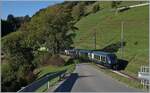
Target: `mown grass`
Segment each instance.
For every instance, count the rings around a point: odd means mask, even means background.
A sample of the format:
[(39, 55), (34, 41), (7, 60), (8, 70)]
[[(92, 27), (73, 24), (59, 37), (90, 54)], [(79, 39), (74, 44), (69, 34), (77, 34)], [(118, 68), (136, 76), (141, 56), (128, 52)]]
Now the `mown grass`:
[[(89, 49), (94, 49), (94, 32), (96, 31), (96, 37), (97, 42), (96, 47), (97, 49), (101, 49), (113, 43), (120, 41), (121, 27), (121, 23), (123, 20), (124, 24), (124, 41), (126, 42), (126, 46), (124, 47), (123, 56), (124, 54), (123, 58), (121, 56), (121, 49), (120, 49), (116, 52), (115, 52), (118, 58), (121, 58), (125, 60), (128, 61), (128, 64), (125, 70), (125, 72), (126, 72), (135, 76), (137, 76), (137, 73), (142, 65), (148, 65), (148, 48), (149, 50), (148, 42), (149, 34), (148, 36), (149, 30), (149, 6), (145, 6), (133, 8), (123, 12), (116, 14), (115, 12), (111, 11), (107, 11), (106, 12), (105, 7), (110, 6), (110, 2), (104, 2), (104, 9), (94, 14), (91, 14), (87, 16), (82, 18), (79, 22), (77, 22), (75, 26), (78, 27), (79, 31), (76, 31), (76, 36), (74, 40), (74, 45), (76, 48)], [(138, 2), (133, 2), (131, 3), (133, 4)], [(132, 4), (128, 2), (127, 2), (125, 3), (130, 4)], [(123, 3), (123, 5), (127, 5), (125, 4)]]

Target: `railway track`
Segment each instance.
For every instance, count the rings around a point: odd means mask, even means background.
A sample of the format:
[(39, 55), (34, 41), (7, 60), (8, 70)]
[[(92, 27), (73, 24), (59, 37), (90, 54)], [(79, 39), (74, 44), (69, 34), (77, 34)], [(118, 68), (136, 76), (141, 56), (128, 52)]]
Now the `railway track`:
[[(140, 79), (134, 76), (128, 74), (124, 72), (110, 69), (109, 71), (110, 71), (117, 74), (126, 78), (140, 82)], [(105, 67), (97, 64), (95, 65), (99, 67), (102, 69), (109, 69)]]

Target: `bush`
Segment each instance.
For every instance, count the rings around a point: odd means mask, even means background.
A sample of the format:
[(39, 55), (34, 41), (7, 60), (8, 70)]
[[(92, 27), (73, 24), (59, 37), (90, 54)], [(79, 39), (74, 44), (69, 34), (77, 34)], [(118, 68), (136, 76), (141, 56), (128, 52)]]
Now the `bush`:
[(74, 6), (72, 10), (72, 14), (73, 18), (77, 21), (83, 16), (84, 16), (85, 13), (84, 8), (85, 8), (83, 3), (78, 3), (78, 5)]
[(36, 67), (41, 67), (39, 66), (47, 65), (47, 62), (50, 58), (52, 56), (51, 53), (44, 51), (40, 52), (39, 51), (36, 55), (35, 53), (35, 58), (33, 62)]
[(121, 2), (122, 1), (112, 1), (111, 6), (113, 8), (117, 8), (119, 4), (120, 6)]
[(6, 64), (6, 68), (5, 65), (2, 69), (2, 90), (3, 92), (7, 92), (9, 91), (14, 92), (20, 89), (21, 87), (26, 85), (33, 80), (35, 79), (33, 78), (29, 80), (29, 79), (25, 77), (30, 77), (30, 75), (28, 73), (33, 71), (34, 67), (35, 68), (32, 62), (32, 61), (34, 58), (32, 51), (32, 49), (25, 46), (24, 45), (24, 33), (17, 31), (18, 32), (14, 32), (8, 35), (3, 38), (2, 39), (2, 49), (5, 56), (5, 61), (8, 62), (3, 64)]
[(99, 4), (95, 4), (93, 7), (92, 12), (95, 13), (100, 10)]
[(65, 60), (61, 57), (58, 55), (54, 55), (49, 59), (48, 64), (55, 66), (63, 66), (65, 64)]

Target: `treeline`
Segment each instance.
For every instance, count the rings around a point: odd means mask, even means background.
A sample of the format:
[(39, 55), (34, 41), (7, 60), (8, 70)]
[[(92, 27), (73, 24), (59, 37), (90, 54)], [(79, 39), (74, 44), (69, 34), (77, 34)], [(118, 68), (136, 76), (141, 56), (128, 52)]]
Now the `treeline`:
[(10, 14), (9, 16), (8, 14), (7, 20), (2, 20), (1, 18), (1, 33), (2, 37), (12, 32), (17, 31), (19, 27), (27, 22), (29, 22), (31, 18), (27, 15), (23, 17), (14, 17), (14, 16)]
[[(2, 34), (6, 36), (4, 36), (1, 43), (2, 45), (2, 54), (3, 52), (5, 58), (1, 61), (3, 61), (2, 68), (2, 75), (1, 79), (2, 89), (3, 92), (8, 92), (12, 91), (14, 92), (18, 90), (23, 86), (25, 86), (35, 80), (37, 75), (34, 72), (35, 69), (43, 65), (43, 58), (46, 56), (50, 56), (58, 54), (65, 49), (71, 47), (73, 43), (73, 39), (75, 36), (75, 31), (79, 29), (73, 26), (81, 17), (86, 15), (85, 9), (86, 7), (87, 6), (91, 4), (95, 6), (94, 2), (79, 2), (73, 1), (75, 2), (66, 2), (48, 7), (49, 8), (42, 9), (32, 16), (32, 18), (24, 22), (19, 25), (15, 24), (15, 20), (9, 25), (14, 25), (11, 29), (11, 26), (8, 31), (13, 32), (9, 34)], [(38, 50), (42, 47), (46, 47), (46, 51), (40, 51)], [(93, 13), (97, 12), (99, 6), (97, 5), (98, 7), (93, 8), (94, 12)], [(11, 22), (10, 19), (13, 20), (15, 19), (12, 16), (7, 19), (7, 21)]]

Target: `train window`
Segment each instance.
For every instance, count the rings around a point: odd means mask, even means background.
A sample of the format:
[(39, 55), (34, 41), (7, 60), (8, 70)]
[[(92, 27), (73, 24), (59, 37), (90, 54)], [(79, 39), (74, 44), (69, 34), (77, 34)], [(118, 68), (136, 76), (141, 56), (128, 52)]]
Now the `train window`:
[(89, 53), (88, 52), (88, 57), (91, 58), (91, 54)]
[(94, 58), (98, 60), (100, 60), (100, 56), (96, 55), (94, 55)]
[(102, 56), (100, 56), (100, 61), (102, 61)]
[(88, 57), (88, 53), (81, 52), (80, 55), (83, 57)]
[(105, 56), (101, 56), (101, 61), (106, 62), (106, 57)]
[(88, 53), (84, 53), (84, 54), (87, 58), (88, 54)]
[(115, 60), (116, 58), (116, 56), (114, 55), (110, 55), (112, 56), (109, 56), (111, 60)]

